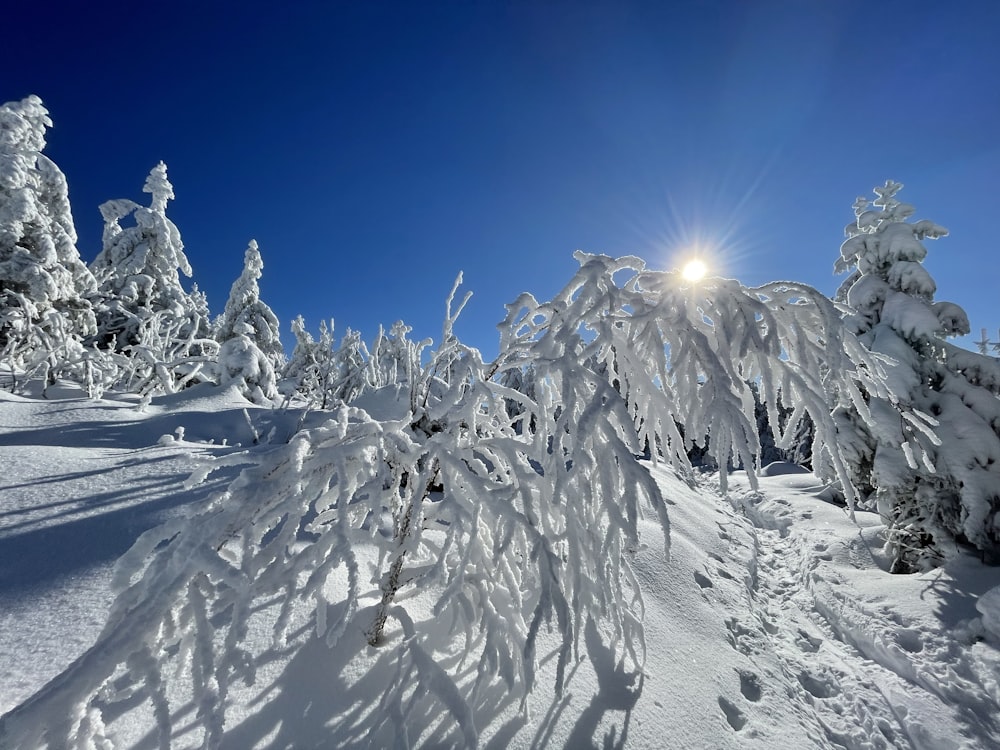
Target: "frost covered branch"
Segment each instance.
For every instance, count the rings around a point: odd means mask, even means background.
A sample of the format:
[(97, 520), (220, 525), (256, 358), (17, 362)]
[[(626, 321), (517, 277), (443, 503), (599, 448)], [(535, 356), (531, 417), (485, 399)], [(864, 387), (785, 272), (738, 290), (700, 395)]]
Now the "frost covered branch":
[[(619, 658), (638, 671), (644, 662), (643, 603), (628, 559), (638, 543), (638, 520), (652, 510), (669, 542), (668, 509), (639, 454), (692, 474), (686, 451), (693, 440), (709, 440), (717, 458), (753, 465), (758, 448), (748, 379), (761, 383), (761, 393), (794, 393), (822, 430), (828, 396), (858, 390), (835, 309), (810, 288), (780, 283), (751, 291), (725, 279), (686, 286), (676, 274), (647, 271), (640, 260), (579, 254), (580, 269), (560, 294), (544, 304), (525, 294), (507, 308), (498, 360), (489, 364), (452, 334), (450, 309), (443, 342), (424, 365), (400, 326), (351, 372), (393, 372), (398, 380), (374, 388), (370, 382), (330, 411), (326, 422), (265, 453), (200, 514), (147, 533), (119, 563), (119, 593), (103, 636), (68, 671), (2, 720), (6, 739), (36, 747), (98, 743), (121, 712), (146, 711), (164, 748), (181, 732), (194, 732), (206, 748), (222, 745), (229, 701), (249, 690), (275, 655), (340, 644), (360, 669), (390, 668), (397, 678), (381, 686), (377, 707), (341, 727), (375, 742), (395, 738), (417, 703), (435, 702), (454, 723), (427, 729), (437, 740), (471, 745), (505, 700), (525, 703), (544, 659), (554, 656), (554, 688), (562, 691), (589, 622)], [(393, 416), (375, 420), (363, 406), (378, 403)], [(38, 716), (66, 716), (63, 724), (42, 726)], [(269, 647), (248, 634), (270, 632)], [(192, 726), (185, 718), (193, 706), (198, 718)], [(862, 351), (857, 360), (875, 367)]]

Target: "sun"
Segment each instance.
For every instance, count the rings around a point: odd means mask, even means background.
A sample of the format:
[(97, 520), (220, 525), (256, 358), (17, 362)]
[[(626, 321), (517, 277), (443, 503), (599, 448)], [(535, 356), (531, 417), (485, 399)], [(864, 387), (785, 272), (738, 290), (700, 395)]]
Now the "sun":
[(682, 275), (685, 280), (692, 282), (696, 282), (702, 279), (706, 274), (708, 269), (705, 263), (701, 260), (697, 258), (693, 258), (686, 263), (682, 270)]

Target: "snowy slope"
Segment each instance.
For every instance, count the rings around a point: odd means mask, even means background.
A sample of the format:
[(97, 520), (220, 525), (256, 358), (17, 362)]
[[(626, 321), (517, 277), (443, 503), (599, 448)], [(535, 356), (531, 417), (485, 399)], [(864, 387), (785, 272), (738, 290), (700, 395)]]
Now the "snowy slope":
[[(559, 699), (552, 694), (554, 659), (546, 661), (525, 713), (516, 697), (498, 693), (482, 704), (475, 718), (481, 747), (781, 748), (987, 748), (1000, 746), (1000, 569), (960, 555), (939, 571), (909, 576), (890, 576), (879, 553), (877, 519), (860, 514), (855, 525), (811, 474), (771, 472), (756, 494), (739, 475), (733, 475), (728, 496), (719, 495), (709, 477), (694, 489), (664, 470), (653, 469), (669, 504), (672, 549), (668, 560), (656, 521), (643, 521), (643, 545), (632, 562), (644, 592), (647, 656), (642, 675), (623, 670), (595, 629), (587, 628), (567, 689)], [(233, 390), (205, 388), (140, 404), (133, 398), (43, 400), (0, 394), (0, 714), (18, 705), (78, 656), (96, 639), (111, 601), (110, 570), (113, 562), (143, 530), (202, 502), (239, 468), (214, 474), (211, 483), (184, 490), (183, 481), (207, 457), (284, 441), (298, 416), (251, 407)], [(383, 746), (400, 738), (364, 731), (384, 687), (396, 678), (393, 645), (401, 636), (398, 626), (379, 650), (367, 647), (360, 625), (348, 631), (333, 650), (313, 637), (291, 651), (272, 645), (264, 628), (259, 637), (260, 668), (255, 686), (233, 688), (224, 748)], [(468, 742), (448, 713), (421, 714), (418, 707), (407, 720), (410, 743), (459, 747)], [(156, 747), (142, 713), (109, 726), (121, 747)], [(192, 710), (172, 746), (192, 747), (199, 739)], [(404, 602), (415, 622), (432, 617), (423, 596)], [(365, 622), (376, 599), (369, 596), (356, 620)], [(375, 561), (360, 549), (360, 567)]]
[[(231, 452), (233, 443), (253, 443), (253, 435), (243, 411), (248, 405), (234, 389), (193, 390), (182, 397), (157, 397), (147, 406), (130, 394), (93, 402), (70, 388), (57, 400), (24, 398), (0, 390), (0, 671), (0, 713), (8, 711), (65, 667), (99, 635), (112, 599), (110, 587), (112, 564), (141, 534), (192, 503), (202, 501), (228, 477), (223, 473), (211, 484), (183, 492), (180, 487), (202, 457)], [(255, 429), (269, 430), (270, 413), (254, 412)], [(177, 440), (178, 428), (186, 439)]]

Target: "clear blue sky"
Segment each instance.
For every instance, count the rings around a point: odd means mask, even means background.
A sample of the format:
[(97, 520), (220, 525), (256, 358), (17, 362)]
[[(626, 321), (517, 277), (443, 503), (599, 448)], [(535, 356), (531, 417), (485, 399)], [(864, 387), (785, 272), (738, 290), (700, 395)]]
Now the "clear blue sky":
[(917, 206), (917, 216), (948, 226), (952, 236), (929, 244), (928, 268), (938, 283), (938, 296), (966, 307), (974, 330), (1000, 327), (995, 221), (1000, 173), (1000, 2), (735, 1), (727, 2), (292, 2), (59, 2), (6, 5), (0, 102), (39, 94), (55, 119), (47, 153), (67, 174), (82, 256), (89, 263), (100, 249), (100, 202), (120, 196), (147, 202), (140, 189), (151, 166), (164, 159), (177, 195), (169, 210), (214, 313), (220, 313), (249, 239), (257, 238), (266, 264), (261, 292), (280, 318), (287, 348), (289, 320), (301, 312), (314, 332), (323, 317), (373, 336), (379, 324), (403, 318), (421, 335), (438, 339), (445, 295), (459, 269), (475, 295), (457, 333), (492, 355), (504, 304), (525, 289), (548, 298), (574, 271), (573, 250), (640, 255), (657, 267), (672, 267), (687, 246), (699, 241), (711, 247), (717, 273), (751, 284), (785, 278), (808, 282), (831, 294), (840, 282), (831, 272), (854, 199), (890, 177), (907, 185), (901, 196)]

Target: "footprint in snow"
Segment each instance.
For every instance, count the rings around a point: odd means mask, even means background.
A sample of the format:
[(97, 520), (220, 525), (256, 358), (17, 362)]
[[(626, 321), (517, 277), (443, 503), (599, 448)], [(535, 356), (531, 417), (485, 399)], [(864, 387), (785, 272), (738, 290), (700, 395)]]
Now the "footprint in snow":
[(724, 714), (727, 721), (735, 731), (739, 731), (746, 725), (747, 719), (741, 710), (735, 704), (720, 695), (718, 702)]
[(722, 577), (729, 580), (735, 580), (733, 575), (732, 575), (722, 567), (718, 567), (716, 570), (717, 574)]
[(918, 653), (923, 650), (924, 646), (921, 636), (918, 631), (907, 628), (900, 628), (895, 633), (895, 639), (898, 645), (905, 650), (911, 653)]
[(695, 580), (702, 589), (715, 587), (713, 583), (708, 577), (697, 571), (693, 573)]
[(799, 629), (796, 641), (797, 645), (805, 652), (814, 653), (818, 651), (823, 641), (821, 638), (811, 635), (804, 630)]
[(748, 670), (739, 670), (741, 691), (743, 695), (748, 701), (755, 702), (759, 701), (762, 696), (762, 687), (760, 681), (760, 677), (756, 674)]
[(840, 687), (836, 682), (822, 675), (814, 675), (808, 672), (801, 672), (798, 676), (798, 680), (804, 689), (812, 695), (817, 698), (825, 699), (834, 697), (840, 693)]

